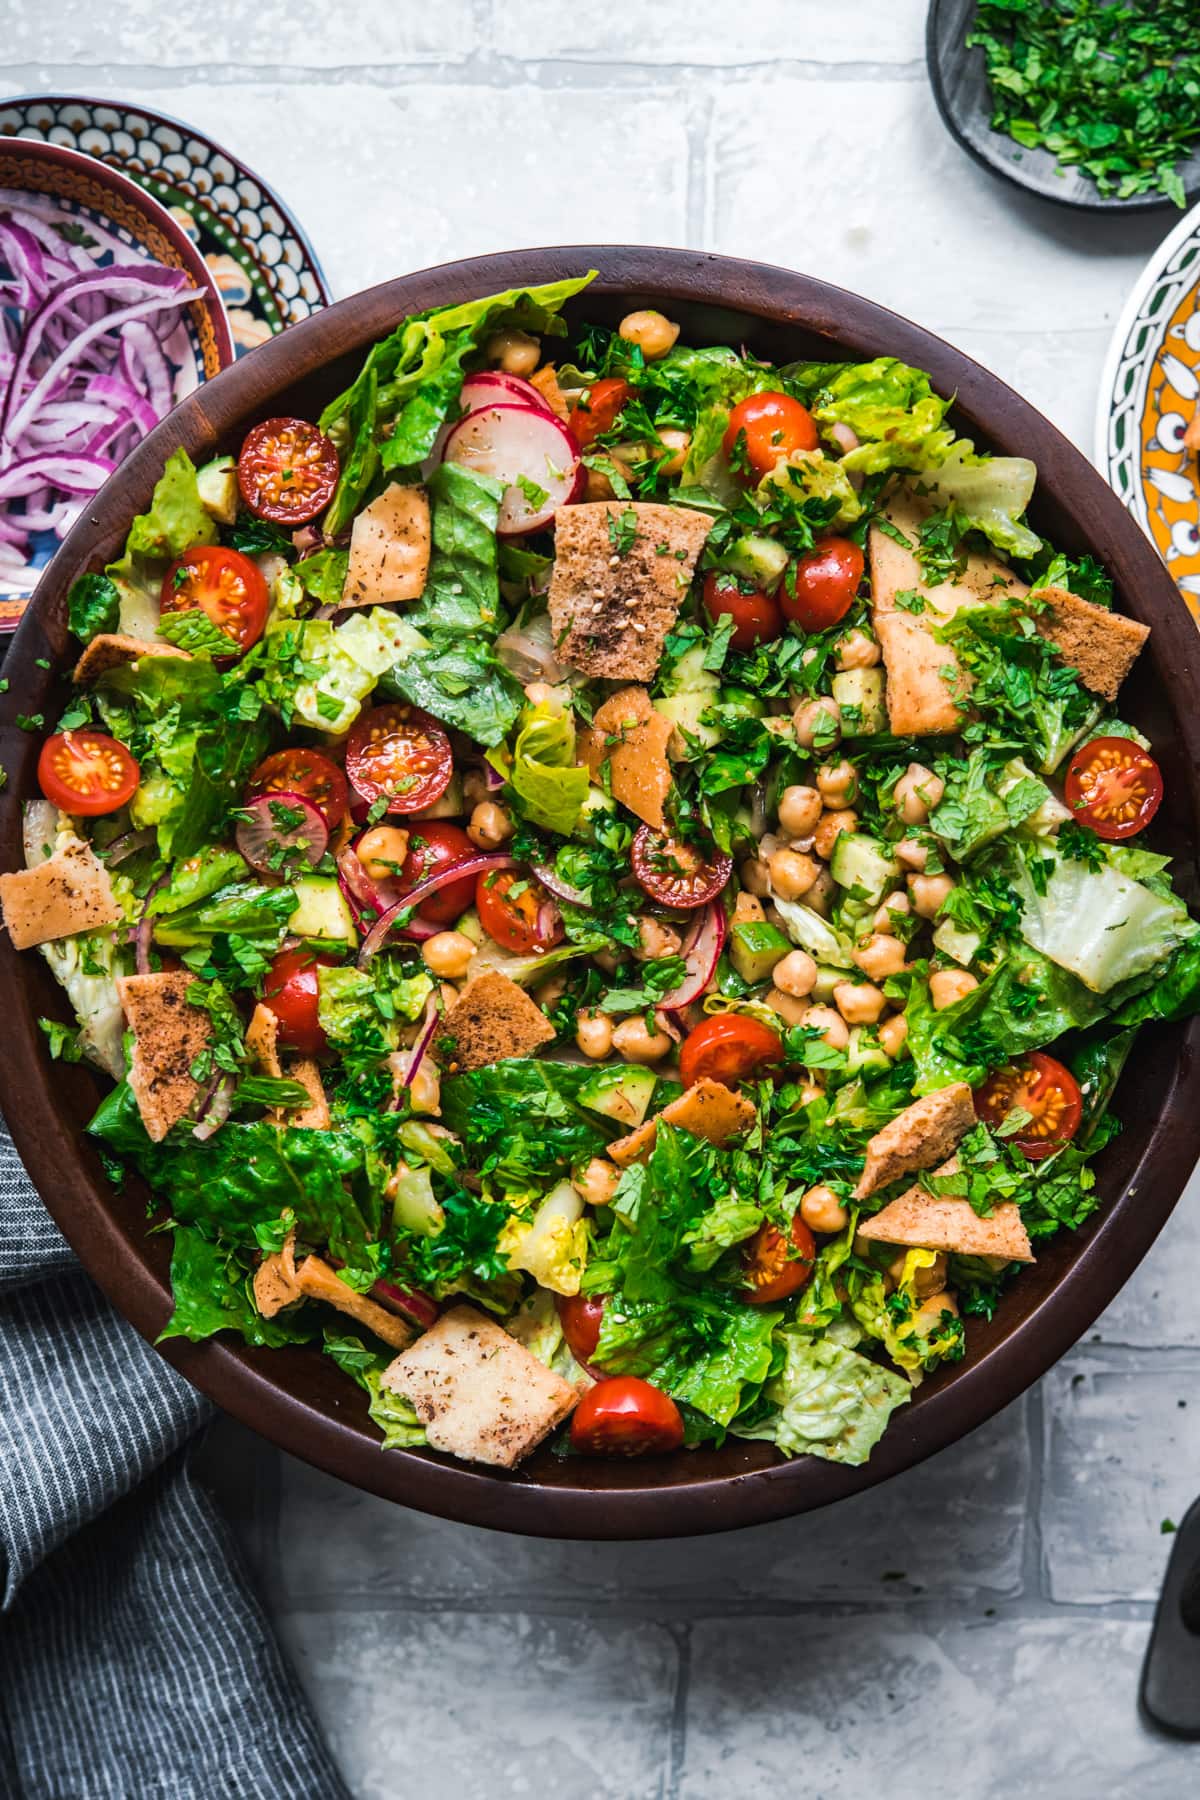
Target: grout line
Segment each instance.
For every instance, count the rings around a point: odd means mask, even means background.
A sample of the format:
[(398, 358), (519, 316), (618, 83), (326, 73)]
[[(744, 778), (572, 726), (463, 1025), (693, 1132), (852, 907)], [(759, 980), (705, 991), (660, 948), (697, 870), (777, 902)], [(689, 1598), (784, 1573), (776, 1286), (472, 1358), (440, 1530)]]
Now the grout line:
[(1049, 1424), (1042, 1381), (1038, 1381), (1027, 1396), (1026, 1425), (1030, 1473), (1027, 1494), (1026, 1527), (1022, 1564), (1022, 1586), (1026, 1597), (1049, 1603), (1041, 1514), (1045, 1491), (1046, 1438)]
[[(85, 77), (87, 86), (136, 87), (358, 85), (389, 89), (436, 86), (520, 87), (611, 90), (615, 88), (661, 89), (677, 97), (680, 83), (720, 77), (742, 82), (757, 79), (830, 82), (923, 81), (927, 75), (924, 61), (885, 63), (762, 59), (738, 64), (672, 62), (652, 63), (587, 61), (561, 57), (533, 60), (499, 56), (478, 48), (454, 60), (351, 64), (320, 67), (215, 62), (183, 66), (114, 63), (98, 65), (27, 63), (0, 66), (0, 79), (10, 91), (69, 91)], [(489, 28), (486, 8), (476, 15), (486, 33)]]
[(669, 1623), (666, 1628), (676, 1644), (677, 1656), (677, 1675), (672, 1704), (668, 1746), (668, 1763), (663, 1800), (677, 1800), (685, 1772), (688, 1711), (692, 1664), (692, 1629), (690, 1624)]

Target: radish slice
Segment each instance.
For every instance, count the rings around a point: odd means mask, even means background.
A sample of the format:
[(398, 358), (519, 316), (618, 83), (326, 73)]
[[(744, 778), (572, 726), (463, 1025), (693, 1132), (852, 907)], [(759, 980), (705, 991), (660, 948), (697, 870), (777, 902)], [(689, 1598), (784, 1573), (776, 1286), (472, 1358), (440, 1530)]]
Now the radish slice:
[(535, 387), (525, 379), (498, 371), (482, 371), (467, 377), (460, 394), (460, 405), (466, 414), (497, 404), (516, 404), (553, 417), (551, 410)]
[(260, 874), (279, 874), (296, 870), (302, 862), (313, 868), (319, 863), (328, 845), (329, 830), (319, 809), (303, 796), (289, 792), (271, 792), (249, 802), (243, 809), (236, 833), (237, 848), (249, 865)]
[(439, 1310), (437, 1303), (424, 1293), (404, 1288), (380, 1277), (370, 1289), (370, 1296), (387, 1310), (410, 1321), (424, 1331), (430, 1328), (437, 1321)]
[(343, 886), (350, 894), (358, 908), (369, 909), (377, 916), (395, 906), (403, 898), (396, 881), (375, 882), (368, 874), (357, 852), (357, 840), (339, 851), (336, 859)]
[(675, 1011), (699, 998), (713, 977), (726, 937), (726, 921), (723, 907), (714, 899), (696, 914), (681, 951), (688, 971), (677, 987), (663, 997), (659, 1004), (662, 1010)]
[(193, 1129), (193, 1137), (200, 1141), (206, 1141), (216, 1133), (229, 1117), (232, 1107), (235, 1088), (234, 1079), (227, 1074), (219, 1076), (202, 1103), (198, 1120)]
[(443, 458), (504, 482), (506, 490), (500, 505), (497, 529), (499, 536), (518, 536), (544, 529), (552, 523), (556, 510), (576, 497), (582, 467), (579, 452), (567, 430), (549, 413), (535, 412), (531, 407), (507, 403), (488, 406), (467, 415), (456, 424), (446, 442)]

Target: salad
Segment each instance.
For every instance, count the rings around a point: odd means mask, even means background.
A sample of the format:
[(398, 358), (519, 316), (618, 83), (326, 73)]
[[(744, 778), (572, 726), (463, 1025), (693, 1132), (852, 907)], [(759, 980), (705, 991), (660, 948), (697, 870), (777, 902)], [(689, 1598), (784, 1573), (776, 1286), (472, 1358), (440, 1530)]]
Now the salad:
[(1102, 566), (1056, 552), (1025, 521), (1037, 474), (1029, 460), (976, 453), (923, 372), (893, 359), (772, 366), (728, 344), (693, 346), (656, 310), (569, 329), (561, 313), (590, 276), (405, 318), (319, 419), (262, 419), (237, 450), (198, 468), (175, 450), (119, 561), (76, 582), (68, 606), (81, 648), (70, 705), (45, 738), (26, 815), (26, 867), (0, 876), (4, 920), (16, 947), (41, 949), (75, 1016), (43, 1022), (50, 1056), (89, 1059), (114, 1080), (88, 1130), (112, 1181), (140, 1173), (173, 1240), (171, 1337), (238, 1331), (251, 1346), (316, 1345), (361, 1387), (385, 1446), (424, 1447), (510, 1469), (547, 1437), (562, 1455), (647, 1455), (734, 1436), (859, 1464), (926, 1374), (954, 1361), (1047, 1237), (1080, 1226), (1098, 1206), (1092, 1160), (1120, 1128), (1109, 1101), (1139, 1028), (1200, 1007), (1200, 931), (1145, 836), (1164, 791), (1148, 742), (1115, 709), (1147, 630), (1118, 613)]

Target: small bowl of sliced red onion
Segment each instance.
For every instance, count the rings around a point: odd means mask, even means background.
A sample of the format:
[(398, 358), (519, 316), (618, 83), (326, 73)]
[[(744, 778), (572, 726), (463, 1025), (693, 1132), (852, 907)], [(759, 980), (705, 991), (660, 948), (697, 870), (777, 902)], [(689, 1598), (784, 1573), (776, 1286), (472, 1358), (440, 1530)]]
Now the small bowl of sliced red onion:
[(234, 361), (233, 343), (219, 293), (199, 251), (169, 212), (123, 173), (78, 152), (39, 141), (0, 139), (0, 632), (12, 629), (58, 544), (117, 466), (179, 400)]

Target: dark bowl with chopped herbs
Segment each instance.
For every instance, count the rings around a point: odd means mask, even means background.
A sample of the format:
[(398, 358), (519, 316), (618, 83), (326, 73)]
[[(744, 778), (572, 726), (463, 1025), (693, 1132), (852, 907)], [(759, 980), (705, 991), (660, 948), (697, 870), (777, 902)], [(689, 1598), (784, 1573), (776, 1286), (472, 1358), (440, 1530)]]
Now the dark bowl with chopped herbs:
[[(297, 326), (183, 402), (114, 475), (57, 555), (9, 651), (0, 710), (0, 1005), (6, 1024), (0, 1105), (47, 1208), (110, 1299), (186, 1378), (271, 1441), (366, 1490), (444, 1517), (534, 1535), (615, 1539), (706, 1533), (803, 1512), (889, 1479), (984, 1422), (1045, 1372), (1110, 1302), (1164, 1226), (1199, 1157), (1200, 638), (1155, 552), (1089, 462), (1009, 387), (933, 335), (855, 295), (771, 266), (674, 249), (583, 245), (481, 256), (384, 283)], [(461, 769), (478, 794), (467, 851), (445, 851), (457, 826), (411, 826), (409, 881), (381, 848), (389, 821), (444, 793)], [(288, 637), (301, 620), (317, 644), (344, 630), (374, 672), (356, 689)], [(557, 514), (552, 639), (530, 627)], [(560, 653), (578, 675), (572, 708), (534, 673)], [(499, 591), (521, 674), (490, 649)], [(474, 1374), (492, 1364), (523, 1388), (519, 1406)], [(605, 606), (628, 589), (628, 629), (600, 629)], [(530, 985), (527, 962), (547, 952), (560, 981)], [(437, 926), (419, 930), (402, 897), (418, 889)], [(452, 866), (477, 878), (475, 905), (453, 898)], [(123, 1010), (103, 1010), (115, 955)]]
[(1053, 0), (1031, 6), (1026, 0), (931, 0), (927, 23), (927, 63), (936, 104), (949, 131), (976, 162), (1020, 188), (1065, 206), (1099, 213), (1129, 213), (1184, 207), (1200, 197), (1200, 49), (1192, 0)]

